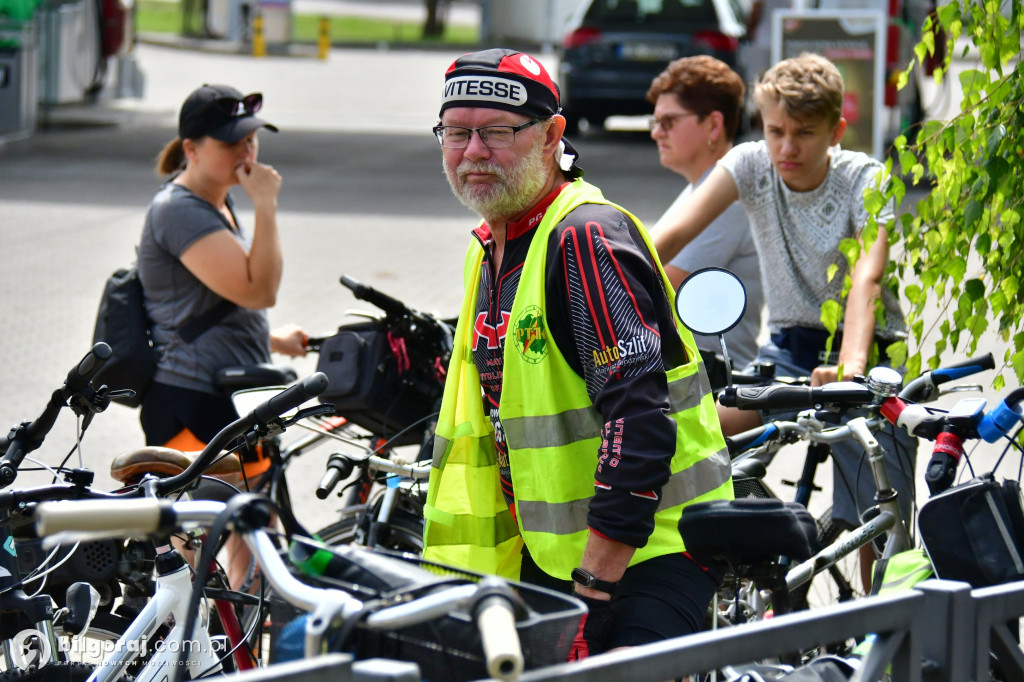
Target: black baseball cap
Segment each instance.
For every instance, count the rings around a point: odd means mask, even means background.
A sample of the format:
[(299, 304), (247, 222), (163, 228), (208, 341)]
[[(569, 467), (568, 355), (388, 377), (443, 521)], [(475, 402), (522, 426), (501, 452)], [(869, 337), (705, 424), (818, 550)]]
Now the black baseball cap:
[(207, 136), (229, 143), (237, 142), (255, 130), (264, 127), (273, 132), (279, 132), (277, 127), (255, 116), (262, 106), (262, 93), (254, 93), (245, 95), (231, 86), (205, 84), (190, 94), (181, 107), (179, 118), (178, 136), (182, 139), (196, 139)]

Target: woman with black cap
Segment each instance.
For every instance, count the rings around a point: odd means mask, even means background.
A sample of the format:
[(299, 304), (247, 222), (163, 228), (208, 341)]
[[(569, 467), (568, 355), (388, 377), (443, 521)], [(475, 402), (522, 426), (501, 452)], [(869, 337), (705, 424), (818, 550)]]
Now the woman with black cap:
[[(271, 350), (296, 357), (305, 353), (306, 334), (294, 324), (271, 333), (265, 309), (274, 305), (282, 274), (282, 252), (276, 216), (281, 177), (272, 167), (257, 161), (259, 128), (278, 129), (256, 116), (262, 105), (261, 93), (245, 95), (228, 85), (203, 85), (188, 96), (180, 110), (178, 136), (166, 145), (158, 157), (157, 172), (171, 177), (149, 204), (138, 252), (139, 271), (154, 341), (159, 354), (158, 369), (142, 401), (141, 420), (147, 443), (187, 451), (200, 450), (220, 429), (237, 417), (229, 397), (219, 393), (213, 378), (220, 367), (269, 363)], [(241, 228), (229, 190), (239, 184), (253, 203), (256, 220), (251, 234)], [(270, 460), (251, 463), (245, 469), (250, 479), (266, 470)]]

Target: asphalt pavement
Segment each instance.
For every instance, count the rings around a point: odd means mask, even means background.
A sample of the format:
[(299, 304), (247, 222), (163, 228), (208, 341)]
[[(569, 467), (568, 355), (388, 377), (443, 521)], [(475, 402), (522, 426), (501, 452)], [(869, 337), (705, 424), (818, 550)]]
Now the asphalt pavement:
[[(229, 82), (245, 92), (259, 90), (265, 94), (265, 118), (281, 127), (280, 134), (261, 134), (261, 160), (277, 167), (284, 179), (279, 212), (286, 266), (277, 306), (269, 312), (272, 325), (296, 322), (318, 336), (333, 331), (350, 308), (367, 309), (338, 284), (339, 275), (348, 274), (423, 309), (452, 316), (461, 297), (461, 258), (474, 218), (451, 195), (441, 172), (439, 150), (429, 131), (436, 119), (444, 70), (459, 52), (333, 49), (327, 59), (210, 54), (139, 44), (136, 57), (148, 83), (142, 100), (111, 100), (92, 107), (68, 107), (45, 113), (45, 127), (32, 138), (0, 147), (0, 310), (5, 338), (0, 347), (0, 418), (11, 424), (37, 416), (50, 393), (90, 346), (95, 312), (104, 281), (112, 271), (131, 262), (147, 204), (160, 183), (152, 170), (157, 151), (175, 135), (177, 106), (201, 82)], [(576, 140), (588, 178), (646, 222), (653, 222), (682, 188), (682, 181), (659, 166), (653, 143), (641, 133), (590, 133)], [(113, 456), (144, 444), (137, 411), (115, 405), (95, 419), (81, 446), (85, 464), (96, 471), (101, 485), (112, 485), (105, 471)], [(301, 517), (317, 528), (328, 523), (335, 502), (319, 503), (308, 493), (320, 477), (327, 449), (292, 467), (292, 484)], [(38, 455), (50, 465), (61, 460), (75, 442), (75, 421), (66, 413)], [(772, 468), (772, 482), (798, 475), (799, 459), (791, 457)], [(252, 224), (251, 208), (242, 192), (236, 191), (243, 223)], [(292, 362), (302, 375), (315, 370), (315, 357)], [(982, 347), (1002, 354), (1003, 344), (993, 338)], [(18, 484), (42, 482), (42, 475), (25, 474)], [(930, 450), (921, 446), (918, 481)], [(978, 461), (992, 463), (999, 454), (994, 448)], [(829, 467), (825, 467), (819, 482), (828, 489)], [(539, 56), (554, 71), (553, 57)], [(991, 372), (979, 379), (987, 387)]]

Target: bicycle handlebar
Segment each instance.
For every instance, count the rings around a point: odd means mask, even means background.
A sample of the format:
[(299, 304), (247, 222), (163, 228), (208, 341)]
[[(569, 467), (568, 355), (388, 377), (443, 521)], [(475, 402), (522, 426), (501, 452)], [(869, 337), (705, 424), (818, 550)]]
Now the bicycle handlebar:
[(744, 409), (803, 409), (819, 407), (824, 405), (859, 406), (870, 404), (874, 401), (874, 395), (866, 386), (853, 382), (845, 381), (832, 383), (816, 387), (792, 385), (777, 385), (746, 387), (729, 387), (724, 390), (719, 400), (723, 406)]
[(351, 290), (356, 298), (367, 301), (384, 311), (388, 316), (397, 317), (413, 316), (413, 311), (400, 301), (368, 285), (362, 283), (347, 275), (342, 275), (340, 279), (341, 284)]
[(25, 456), (39, 447), (55, 423), (61, 409), (71, 401), (76, 410), (100, 412), (110, 401), (90, 388), (90, 381), (110, 358), (112, 354), (110, 345), (98, 341), (68, 373), (63, 385), (53, 392), (43, 412), (33, 422), (25, 422), (13, 428), (8, 435), (0, 438), (0, 453), (4, 453), (0, 461), (0, 487), (5, 487), (15, 480), (17, 470)]
[[(858, 407), (876, 402), (876, 397), (866, 385), (847, 381), (830, 383), (819, 387), (774, 384), (765, 386), (727, 387), (718, 400), (723, 406), (744, 409), (778, 410), (787, 409), (804, 409), (826, 405), (834, 405), (840, 407)], [(899, 393), (901, 399), (910, 401), (931, 400), (938, 396), (936, 387), (946, 382), (994, 368), (994, 360), (991, 353), (928, 371), (907, 384)]]
[(370, 472), (395, 474), (417, 480), (429, 478), (431, 464), (420, 465), (414, 464), (401, 464), (394, 462), (389, 459), (375, 455), (358, 456), (342, 452), (335, 452), (329, 456), (326, 466), (326, 470), (316, 489), (316, 495), (318, 499), (326, 499), (339, 482), (348, 478), (357, 466), (367, 468)]

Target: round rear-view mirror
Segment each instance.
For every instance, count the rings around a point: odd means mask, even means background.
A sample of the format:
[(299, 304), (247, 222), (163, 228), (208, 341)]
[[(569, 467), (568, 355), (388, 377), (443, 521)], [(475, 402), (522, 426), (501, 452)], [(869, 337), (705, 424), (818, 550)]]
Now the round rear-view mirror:
[(693, 332), (706, 335), (716, 335), (723, 334), (737, 325), (745, 313), (746, 299), (745, 288), (737, 276), (724, 268), (710, 267), (693, 272), (681, 283), (676, 294), (676, 311), (683, 324)]

